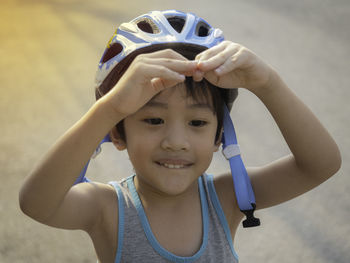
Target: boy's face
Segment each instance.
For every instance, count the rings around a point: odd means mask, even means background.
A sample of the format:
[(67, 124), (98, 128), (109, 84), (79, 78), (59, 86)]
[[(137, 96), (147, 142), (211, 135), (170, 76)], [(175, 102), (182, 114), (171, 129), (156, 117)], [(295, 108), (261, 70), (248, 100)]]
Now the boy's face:
[(181, 84), (178, 86), (165, 90), (156, 96), (142, 108), (134, 114), (127, 117), (124, 121), (125, 134), (127, 139), (126, 147), (137, 176), (138, 184), (146, 185), (161, 194), (170, 195), (176, 195), (185, 191), (194, 183), (198, 177), (204, 173), (209, 166), (214, 152), (218, 149), (219, 145), (215, 143), (215, 137), (217, 126), (217, 118), (211, 106), (204, 100), (195, 101), (192, 97), (187, 97), (185, 85)]

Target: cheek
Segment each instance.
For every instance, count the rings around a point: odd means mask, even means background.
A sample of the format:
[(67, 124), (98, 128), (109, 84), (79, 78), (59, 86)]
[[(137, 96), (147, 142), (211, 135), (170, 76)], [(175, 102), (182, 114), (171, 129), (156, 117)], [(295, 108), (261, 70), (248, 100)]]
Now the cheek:
[(212, 154), (217, 150), (217, 145), (215, 145), (215, 132), (207, 132), (209, 133), (205, 135), (207, 136), (194, 136), (193, 139), (192, 147), (194, 147), (196, 152), (198, 156), (207, 160), (212, 158)]
[(127, 149), (130, 161), (135, 165), (133, 166), (137, 165), (135, 162), (139, 163), (151, 157), (155, 147), (157, 145), (157, 141), (153, 137), (155, 136), (149, 136), (148, 134), (140, 133), (133, 133), (132, 135), (128, 136), (127, 145)]

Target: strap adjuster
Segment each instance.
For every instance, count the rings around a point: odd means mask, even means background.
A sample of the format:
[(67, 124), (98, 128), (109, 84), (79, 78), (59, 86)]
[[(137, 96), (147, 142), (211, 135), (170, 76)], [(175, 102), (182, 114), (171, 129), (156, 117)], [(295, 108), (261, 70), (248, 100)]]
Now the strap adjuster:
[(238, 144), (229, 144), (231, 145), (227, 145), (222, 151), (223, 154), (227, 160), (231, 159), (231, 158), (236, 156), (239, 155), (240, 155), (240, 149)]

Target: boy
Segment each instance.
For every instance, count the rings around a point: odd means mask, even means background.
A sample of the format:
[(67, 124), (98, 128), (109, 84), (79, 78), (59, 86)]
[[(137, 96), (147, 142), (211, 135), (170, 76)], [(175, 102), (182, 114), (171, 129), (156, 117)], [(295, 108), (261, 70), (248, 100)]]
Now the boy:
[[(84, 116), (60, 138), (26, 180), (20, 192), (20, 204), (23, 211), (36, 220), (51, 226), (68, 229), (82, 229), (90, 235), (100, 262), (238, 262), (232, 243), (236, 230), (243, 216), (238, 206), (231, 174), (227, 173), (213, 178), (204, 174), (220, 144), (222, 133), (222, 107), (225, 103), (229, 108), (236, 95), (237, 88), (244, 88), (254, 93), (266, 106), (274, 118), (291, 150), (291, 154), (262, 167), (247, 170), (255, 192), (257, 209), (269, 207), (289, 200), (315, 187), (337, 172), (340, 166), (341, 158), (336, 144), (325, 129), (305, 105), (288, 89), (275, 70), (265, 63), (251, 51), (238, 44), (223, 40), (221, 31), (210, 27), (205, 21), (192, 14), (173, 11), (163, 11), (143, 15), (126, 24), (122, 24), (110, 42), (102, 58), (97, 79), (98, 83), (96, 93), (98, 100)], [(108, 132), (117, 150), (127, 149), (136, 174), (119, 183), (106, 184), (96, 183), (83, 183), (72, 186), (94, 150)]]

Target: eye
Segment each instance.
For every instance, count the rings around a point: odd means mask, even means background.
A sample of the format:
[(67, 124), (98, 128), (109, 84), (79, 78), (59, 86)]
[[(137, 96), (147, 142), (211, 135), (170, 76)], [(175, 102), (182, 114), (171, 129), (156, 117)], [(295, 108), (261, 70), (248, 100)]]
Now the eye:
[(200, 120), (193, 120), (188, 123), (192, 126), (197, 127), (201, 127), (206, 125), (207, 123), (206, 121)]
[(150, 118), (142, 120), (148, 124), (153, 125), (159, 125), (165, 123), (163, 122), (165, 121), (160, 118)]

